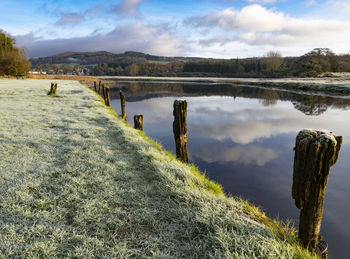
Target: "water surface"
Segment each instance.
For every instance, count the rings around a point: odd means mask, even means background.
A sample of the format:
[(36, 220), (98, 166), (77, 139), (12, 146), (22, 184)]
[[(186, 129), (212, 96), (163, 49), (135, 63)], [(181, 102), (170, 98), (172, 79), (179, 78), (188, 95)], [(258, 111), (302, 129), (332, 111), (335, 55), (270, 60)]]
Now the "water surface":
[(161, 143), (165, 149), (175, 152), (175, 145), (172, 133), (173, 111), (173, 103), (175, 99), (184, 98), (188, 103), (188, 149), (190, 161), (197, 165), (210, 178), (221, 184), (226, 192), (241, 197), (262, 208), (270, 217), (291, 220), (297, 228), (299, 213), (291, 196), (294, 154), (293, 149), (297, 133), (303, 128), (326, 129), (343, 136), (344, 140), (337, 164), (331, 169), (325, 199), (321, 234), (328, 243), (330, 258), (347, 258), (347, 245), (350, 241), (350, 222), (350, 186), (350, 159), (350, 99), (301, 94), (251, 87), (243, 87), (225, 84), (146, 82), (142, 83), (132, 82), (116, 82), (116, 89), (111, 92), (112, 106), (120, 115), (119, 88), (123, 89), (126, 96), (127, 118), (130, 124), (133, 124), (133, 114), (144, 114), (144, 130), (147, 135)]

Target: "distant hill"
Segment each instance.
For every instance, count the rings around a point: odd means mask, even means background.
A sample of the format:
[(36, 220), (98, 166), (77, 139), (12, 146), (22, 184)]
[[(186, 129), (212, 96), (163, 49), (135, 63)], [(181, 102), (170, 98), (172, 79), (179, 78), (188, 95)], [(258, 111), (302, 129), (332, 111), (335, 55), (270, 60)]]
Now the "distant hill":
[(300, 57), (282, 57), (280, 53), (276, 52), (270, 52), (264, 57), (225, 59), (200, 58), (192, 57), (166, 57), (153, 55), (132, 51), (117, 54), (104, 51), (92, 52), (70, 52), (60, 53), (52, 56), (30, 59), (32, 65), (32, 69), (39, 71), (46, 71), (53, 74), (62, 73), (81, 73), (100, 76), (104, 75), (115, 76), (133, 76), (137, 75), (144, 76), (201, 76), (206, 77), (210, 76), (233, 77), (287, 77), (291, 76), (308, 77), (312, 77), (317, 76), (325, 72), (350, 72), (350, 55), (335, 55), (329, 48), (316, 48)]
[(30, 61), (33, 67), (42, 64), (73, 64), (89, 65), (107, 63), (134, 63), (157, 62), (163, 62), (186, 61), (193, 61), (206, 60), (205, 58), (185, 57), (166, 57), (151, 55), (139, 52), (132, 51), (128, 51), (124, 53), (117, 54), (105, 51), (99, 51), (97, 52), (66, 52), (46, 57), (35, 58), (31, 58)]

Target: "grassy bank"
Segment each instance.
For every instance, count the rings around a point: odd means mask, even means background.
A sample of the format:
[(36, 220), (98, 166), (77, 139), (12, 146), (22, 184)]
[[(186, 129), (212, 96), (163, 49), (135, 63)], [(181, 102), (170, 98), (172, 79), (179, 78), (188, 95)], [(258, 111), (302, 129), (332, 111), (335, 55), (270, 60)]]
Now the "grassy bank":
[(86, 258), (258, 258), (310, 258), (308, 254), (297, 246), (292, 230), (280, 225), (266, 217), (260, 211), (241, 200), (225, 196), (220, 186), (208, 180), (192, 166), (184, 165), (155, 143), (117, 118), (113, 111), (102, 104), (100, 97), (77, 82), (71, 81), (58, 81), (57, 97), (47, 96), (51, 80), (11, 80), (1, 79), (0, 84), (0, 229), (0, 258), (22, 257), (41, 258), (67, 257)]

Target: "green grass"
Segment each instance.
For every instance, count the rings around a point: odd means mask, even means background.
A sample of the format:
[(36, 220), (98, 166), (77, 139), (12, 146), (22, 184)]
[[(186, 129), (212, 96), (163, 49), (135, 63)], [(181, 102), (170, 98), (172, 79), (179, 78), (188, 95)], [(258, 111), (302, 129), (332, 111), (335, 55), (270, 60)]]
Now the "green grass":
[(224, 258), (311, 258), (309, 254), (297, 245), (294, 230), (266, 217), (261, 211), (242, 200), (224, 195), (221, 186), (208, 180), (195, 166), (184, 165), (156, 143), (118, 118), (114, 111), (101, 103), (101, 98), (77, 82), (69, 81), (58, 81), (57, 98), (51, 98), (47, 96), (51, 80), (0, 80), (0, 258)]

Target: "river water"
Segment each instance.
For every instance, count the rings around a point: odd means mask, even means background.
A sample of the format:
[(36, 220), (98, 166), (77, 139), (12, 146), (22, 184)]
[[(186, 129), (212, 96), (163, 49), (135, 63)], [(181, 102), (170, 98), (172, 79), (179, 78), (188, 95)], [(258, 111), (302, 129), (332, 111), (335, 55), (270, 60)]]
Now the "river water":
[(211, 179), (221, 184), (227, 193), (244, 198), (262, 209), (270, 217), (291, 221), (297, 229), (299, 213), (291, 196), (294, 154), (293, 149), (297, 133), (304, 128), (327, 129), (344, 138), (338, 162), (331, 169), (325, 198), (321, 234), (328, 243), (330, 258), (348, 258), (347, 246), (350, 242), (350, 112), (350, 99), (338, 98), (315, 95), (310, 95), (251, 87), (242, 87), (229, 84), (150, 82), (124, 82), (116, 82), (115, 89), (111, 91), (111, 106), (120, 114), (119, 88), (123, 90), (126, 96), (127, 119), (133, 126), (133, 115), (140, 113), (144, 115), (144, 130), (147, 136), (162, 144), (165, 149), (175, 152), (174, 138), (172, 133), (173, 111), (173, 103), (175, 99), (186, 99), (188, 103), (188, 149), (190, 161), (195, 164)]

